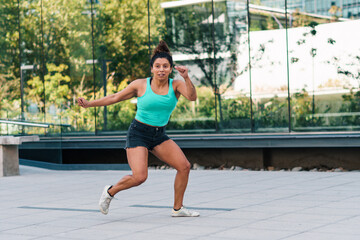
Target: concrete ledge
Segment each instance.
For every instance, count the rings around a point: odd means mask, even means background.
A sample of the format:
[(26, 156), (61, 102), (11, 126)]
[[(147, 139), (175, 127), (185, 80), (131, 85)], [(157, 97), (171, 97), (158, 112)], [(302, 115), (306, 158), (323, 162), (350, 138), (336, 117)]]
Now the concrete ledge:
[[(255, 148), (305, 148), (328, 147), (356, 147), (360, 146), (360, 132), (354, 133), (285, 133), (263, 134), (210, 134), (176, 135), (168, 135), (182, 148), (196, 149), (199, 148)], [(60, 145), (62, 149), (116, 149), (125, 148), (126, 136), (122, 135), (116, 136), (93, 136), (53, 138), (49, 137), (42, 137), (39, 142), (28, 143), (21, 145), (21, 149), (58, 149)]]
[(18, 145), (22, 144), (23, 142), (27, 142), (40, 141), (39, 136), (25, 136), (21, 137), (7, 136), (1, 136), (0, 139), (0, 177), (6, 176), (10, 176), (19, 175), (19, 158)]
[(38, 141), (40, 140), (39, 136), (35, 135), (36, 136), (23, 136), (19, 137), (9, 136), (0, 136), (0, 145), (19, 145), (23, 143), (24, 142), (31, 142)]
[[(360, 170), (360, 132), (343, 132), (341, 133), (288, 133), (266, 134), (209, 134), (175, 135), (169, 135), (183, 150), (190, 162), (214, 168), (222, 166), (228, 167), (237, 166), (254, 169), (260, 169), (270, 167), (290, 169), (299, 166), (307, 169), (327, 167), (332, 168), (342, 167), (349, 170)], [(126, 153), (124, 149), (126, 140), (124, 135), (116, 136), (101, 136), (53, 137), (42, 137), (40, 141), (20, 144), (20, 158), (29, 159), (60, 164), (123, 164), (127, 163)], [(149, 159), (149, 165), (162, 165), (162, 162), (150, 154)]]

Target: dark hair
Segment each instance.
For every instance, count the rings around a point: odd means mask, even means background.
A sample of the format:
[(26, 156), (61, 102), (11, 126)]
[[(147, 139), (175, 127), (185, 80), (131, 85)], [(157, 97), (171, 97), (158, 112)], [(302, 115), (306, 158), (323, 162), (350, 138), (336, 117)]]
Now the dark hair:
[(161, 39), (157, 47), (154, 49), (152, 57), (150, 62), (150, 66), (153, 67), (153, 65), (156, 59), (161, 58), (166, 58), (169, 62), (171, 67), (173, 67), (174, 64), (173, 61), (170, 51), (165, 41)]

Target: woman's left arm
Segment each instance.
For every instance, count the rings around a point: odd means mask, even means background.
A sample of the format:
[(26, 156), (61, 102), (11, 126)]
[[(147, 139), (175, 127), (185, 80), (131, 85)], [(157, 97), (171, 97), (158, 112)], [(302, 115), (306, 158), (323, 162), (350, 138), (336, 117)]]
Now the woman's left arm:
[(181, 81), (179, 81), (177, 85), (176, 90), (181, 94), (187, 99), (191, 101), (195, 101), (197, 98), (197, 96), (196, 89), (188, 75), (188, 68), (187, 68), (184, 66), (175, 66), (175, 68), (184, 79), (185, 81), (185, 83)]

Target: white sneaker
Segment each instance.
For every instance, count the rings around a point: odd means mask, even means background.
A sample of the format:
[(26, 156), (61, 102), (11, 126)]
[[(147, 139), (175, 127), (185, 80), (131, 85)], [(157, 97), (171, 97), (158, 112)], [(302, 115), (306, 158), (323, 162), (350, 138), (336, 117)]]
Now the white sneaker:
[(109, 185), (105, 186), (101, 196), (99, 202), (100, 211), (104, 214), (108, 214), (109, 207), (110, 203), (113, 198), (109, 195), (108, 190), (111, 186), (112, 185)]
[(172, 212), (172, 217), (196, 217), (200, 216), (200, 213), (193, 211), (191, 211), (183, 207), (182, 207), (177, 211), (173, 209)]

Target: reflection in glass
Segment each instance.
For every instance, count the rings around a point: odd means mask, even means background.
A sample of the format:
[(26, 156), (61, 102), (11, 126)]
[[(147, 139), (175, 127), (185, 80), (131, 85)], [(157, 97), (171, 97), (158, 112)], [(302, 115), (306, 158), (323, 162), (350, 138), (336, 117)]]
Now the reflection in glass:
[[(227, 1), (223, 3), (216, 3), (215, 19), (220, 22), (223, 21), (222, 25), (218, 24), (216, 30), (215, 38), (219, 48), (217, 56), (217, 80), (219, 87), (219, 92), (221, 96), (221, 100), (218, 105), (222, 132), (247, 132), (251, 131), (251, 106), (249, 68), (248, 21), (247, 6), (245, 1)], [(222, 30), (219, 29), (221, 26)]]
[(90, 4), (88, 0), (74, 1), (61, 1), (43, 0), (41, 5), (42, 9), (41, 13), (42, 21), (41, 27), (42, 45), (41, 43), (43, 57), (40, 64), (40, 68), (43, 68), (43, 79), (41, 74), (32, 78), (32, 90), (40, 88), (40, 83), (43, 82), (45, 97), (45, 109), (46, 117), (45, 122), (57, 124), (68, 124), (72, 127), (54, 129), (58, 135), (62, 130), (63, 132), (94, 131), (94, 113), (93, 109), (81, 109), (76, 103), (76, 98), (81, 96), (88, 97), (92, 95), (93, 84), (92, 69), (91, 19)]
[(251, 84), (253, 100), (254, 122), (254, 130), (257, 132), (288, 132), (288, 127), (287, 76), (287, 59), (285, 13), (284, 9), (266, 7), (254, 4), (250, 6), (250, 54), (251, 76)]
[[(360, 39), (358, 35), (353, 30), (360, 27), (360, 21), (351, 21), (337, 17), (333, 11), (331, 17), (319, 15), (315, 16), (306, 13), (292, 12), (293, 28), (288, 30), (289, 36), (290, 82), (292, 104), (292, 129), (296, 131), (314, 131), (355, 130), (359, 129), (359, 120), (360, 110), (358, 106), (359, 100), (359, 76), (358, 78), (360, 49), (356, 47)], [(328, 5), (330, 13), (331, 6)]]
[[(44, 77), (44, 62), (42, 22), (42, 11), (41, 7), (42, 5), (40, 0), (28, 2), (26, 1), (20, 1), (20, 46), (21, 58), (20, 69), (21, 85), (23, 90), (22, 95), (22, 108), (23, 112), (21, 117), (23, 120), (35, 122), (45, 122), (45, 106), (46, 102), (45, 98)], [(35, 133), (33, 128), (26, 129), (25, 133), (30, 134)], [(41, 133), (45, 133), (45, 131), (40, 130), (37, 134)]]
[[(167, 129), (172, 130), (178, 129), (182, 130), (203, 131), (214, 131), (216, 127), (216, 119), (214, 90), (216, 89), (214, 78), (214, 65), (213, 58), (214, 52), (212, 32), (212, 8), (211, 1), (202, 1), (204, 2), (189, 4), (184, 3), (168, 2), (161, 5), (165, 9), (166, 25), (166, 34), (165, 39), (172, 51), (175, 64), (186, 65), (189, 69), (189, 75), (193, 82), (198, 88), (199, 99), (195, 102), (184, 101), (181, 96), (179, 103), (172, 116), (169, 125)], [(175, 74), (174, 79), (182, 79), (180, 75)]]
[[(82, 114), (82, 110), (76, 105), (76, 98), (87, 92), (91, 93), (93, 83), (92, 78), (92, 65), (87, 64), (89, 59), (91, 60), (91, 17), (88, 10), (91, 4), (85, 0), (73, 2), (62, 1), (42, 0), (42, 25), (44, 61), (43, 65), (44, 69), (45, 103), (46, 102), (46, 122), (57, 124), (68, 124), (72, 127), (60, 129), (54, 129), (58, 135), (61, 130), (66, 132), (71, 131), (89, 131), (94, 128), (94, 117), (87, 113)], [(38, 77), (33, 81), (42, 81)]]
[[(14, 125), (0, 125), (0, 134), (107, 134), (124, 133), (136, 113), (136, 99), (101, 108), (81, 109), (76, 103), (76, 99), (82, 96), (89, 100), (118, 92), (127, 86), (134, 79), (149, 77), (149, 48), (153, 49), (161, 38), (165, 39), (172, 50), (175, 63), (189, 66), (191, 77), (197, 87), (198, 101), (190, 102), (181, 97), (167, 128), (174, 132), (261, 132), (306, 131), (348, 131), (360, 129), (360, 113), (359, 68), (360, 64), (359, 33), (360, 4), (356, 0), (342, 1), (267, 0), (201, 1), (144, 1), (90, 0), (70, 1), (37, 0), (31, 1), (3, 0), (0, 9), (0, 27), (5, 34), (0, 34), (0, 82), (1, 94), (0, 118), (21, 119), (29, 121), (71, 125), (65, 128), (37, 129)], [(172, 77), (182, 79), (175, 71)], [(288, 10), (287, 20), (285, 12), (286, 2)], [(291, 117), (288, 110), (290, 100)], [(289, 116), (292, 124), (289, 130)], [(286, 41), (286, 25), (288, 36)]]
[[(21, 113), (20, 80), (20, 75), (19, 68), (20, 64), (19, 59), (20, 54), (19, 53), (18, 14), (18, 4), (17, 0), (2, 1), (0, 8), (0, 28), (3, 34), (0, 34), (0, 103), (0, 118), (5, 119), (16, 119), (21, 117)], [(5, 124), (0, 124), (0, 134), (16, 134), (20, 131), (19, 127)]]
[[(147, 1), (122, 1), (119, 7), (119, 1), (115, 0), (100, 0), (94, 7), (95, 11), (94, 22), (95, 57), (98, 61), (96, 65), (96, 99), (106, 95), (110, 95), (122, 90), (133, 80), (148, 77), (149, 73), (149, 55), (148, 8)], [(99, 108), (97, 130), (104, 134), (107, 132), (112, 133), (119, 131), (125, 132), (135, 115), (136, 109), (136, 99), (131, 99), (110, 106)], [(155, 32), (161, 29), (163, 23), (159, 1), (151, 1), (151, 20), (152, 36), (159, 39), (160, 32)]]

